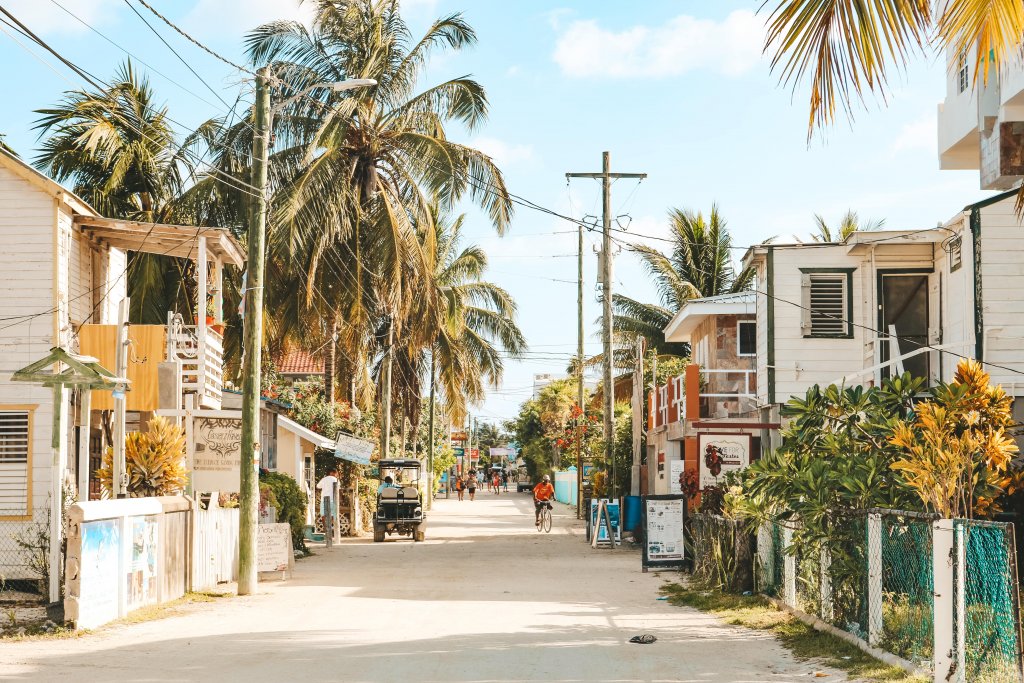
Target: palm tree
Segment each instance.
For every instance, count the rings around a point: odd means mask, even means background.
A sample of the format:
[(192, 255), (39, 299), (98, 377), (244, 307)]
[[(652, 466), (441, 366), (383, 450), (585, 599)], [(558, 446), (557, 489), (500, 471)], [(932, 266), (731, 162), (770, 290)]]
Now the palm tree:
[(16, 158), (19, 156), (16, 151), (5, 142), (5, 134), (0, 134), (0, 151), (9, 155)]
[(936, 5), (940, 13), (934, 15), (931, 0), (882, 0), (867, 3), (856, 0), (778, 0), (768, 20), (765, 51), (773, 53), (772, 68), (779, 72), (782, 81), (795, 87), (805, 79), (811, 80), (808, 137), (817, 129), (833, 122), (839, 109), (851, 118), (854, 104), (870, 93), (886, 98), (890, 71), (904, 68), (909, 58), (932, 46), (959, 54), (974, 53), (977, 66), (974, 76), (987, 80), (989, 73), (1019, 52), (1024, 34), (1024, 15), (1019, 0), (951, 0)]
[[(403, 328), (416, 306), (435, 306), (428, 280), (435, 269), (432, 200), (437, 197), (445, 207), (467, 195), (487, 211), (495, 228), (502, 233), (510, 221), (512, 206), (499, 170), (483, 152), (448, 140), (444, 126), (452, 120), (473, 129), (487, 117), (487, 98), (480, 84), (468, 77), (453, 78), (418, 92), (416, 87), (429, 56), (437, 47), (458, 50), (475, 42), (475, 31), (457, 14), (434, 21), (422, 38), (414, 41), (395, 0), (315, 0), (312, 29), (296, 22), (271, 22), (252, 31), (245, 41), (253, 64), (270, 64), (285, 96), (315, 85), (353, 78), (374, 78), (378, 86), (341, 93), (317, 87), (276, 118), (272, 179), (275, 188), (273, 226), (269, 236), (271, 271), (293, 285), (293, 315), (279, 322), (280, 337), (302, 337), (302, 327), (324, 330), (330, 358), (334, 359), (333, 329), (353, 364), (383, 356), (388, 338), (407, 339)], [(352, 376), (369, 377), (367, 367), (348, 368)], [(333, 284), (335, 297), (321, 296), (328, 284)], [(309, 326), (309, 315), (321, 318), (324, 324)]]
[(673, 209), (669, 210), (672, 246), (670, 253), (666, 254), (656, 249), (640, 245), (633, 248), (650, 274), (659, 293), (659, 303), (645, 303), (617, 293), (613, 299), (613, 323), (619, 349), (616, 355), (622, 366), (632, 368), (633, 344), (637, 336), (644, 337), (649, 349), (660, 355), (686, 356), (690, 353), (687, 344), (665, 342), (663, 331), (680, 307), (690, 299), (742, 291), (749, 288), (754, 276), (752, 268), (735, 273), (731, 252), (732, 240), (725, 221), (714, 204), (708, 216), (688, 210)]
[(851, 209), (847, 211), (834, 231), (829, 227), (825, 219), (819, 214), (814, 215), (816, 232), (812, 236), (812, 240), (816, 242), (843, 242), (855, 232), (880, 230), (885, 224), (885, 219), (869, 219), (862, 224), (857, 213)]
[[(194, 216), (187, 205), (180, 202), (186, 181), (193, 176), (195, 170), (188, 153), (195, 140), (192, 135), (179, 144), (169, 120), (166, 106), (157, 104), (154, 92), (146, 78), (127, 61), (118, 68), (107, 89), (99, 91), (82, 90), (67, 92), (58, 106), (37, 111), (41, 116), (35, 127), (45, 136), (33, 164), (58, 181), (70, 183), (74, 191), (105, 216), (144, 221), (193, 223)], [(192, 286), (181, 287), (194, 276), (191, 260), (136, 253), (129, 262), (128, 283), (132, 306), (132, 321), (159, 323), (166, 321), (167, 310), (192, 311)]]

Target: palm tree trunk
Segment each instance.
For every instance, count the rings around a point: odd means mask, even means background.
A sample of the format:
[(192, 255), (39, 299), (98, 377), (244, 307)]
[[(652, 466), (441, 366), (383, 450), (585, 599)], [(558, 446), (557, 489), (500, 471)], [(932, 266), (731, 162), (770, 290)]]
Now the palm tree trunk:
[(328, 349), (324, 361), (324, 386), (325, 398), (328, 403), (333, 405), (335, 398), (335, 377), (336, 373), (335, 360), (337, 352), (337, 315), (332, 313), (331, 319), (330, 338), (328, 344)]

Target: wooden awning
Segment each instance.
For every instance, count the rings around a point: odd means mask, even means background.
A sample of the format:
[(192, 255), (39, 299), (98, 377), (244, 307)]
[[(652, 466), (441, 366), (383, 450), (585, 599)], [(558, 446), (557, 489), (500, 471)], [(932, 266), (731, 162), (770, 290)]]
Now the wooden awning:
[(195, 259), (198, 252), (197, 242), (199, 237), (205, 237), (208, 251), (217, 259), (224, 263), (229, 263), (241, 268), (245, 261), (245, 254), (240, 244), (226, 228), (187, 226), (131, 221), (79, 215), (75, 215), (74, 223), (79, 226), (85, 235), (111, 247), (128, 251), (156, 254)]

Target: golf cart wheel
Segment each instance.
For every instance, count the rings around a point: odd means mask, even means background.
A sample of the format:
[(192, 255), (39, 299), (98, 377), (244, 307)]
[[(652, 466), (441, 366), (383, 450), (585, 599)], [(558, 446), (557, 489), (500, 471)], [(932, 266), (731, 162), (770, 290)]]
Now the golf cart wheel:
[(381, 525), (375, 524), (373, 531), (373, 542), (383, 542), (385, 539), (385, 528)]

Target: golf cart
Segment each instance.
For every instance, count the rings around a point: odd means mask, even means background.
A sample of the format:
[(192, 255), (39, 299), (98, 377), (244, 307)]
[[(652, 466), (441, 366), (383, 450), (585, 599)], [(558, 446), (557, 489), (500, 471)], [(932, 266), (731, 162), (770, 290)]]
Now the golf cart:
[[(412, 537), (414, 541), (423, 541), (426, 524), (419, 484), (422, 465), (418, 459), (392, 459), (379, 461), (379, 476), (381, 484), (378, 489), (377, 503), (373, 521), (373, 542), (383, 542), (386, 535), (398, 534)], [(385, 480), (390, 477), (390, 484)]]
[(518, 471), (517, 484), (517, 493), (526, 492), (531, 492), (533, 489), (533, 484), (528, 471), (526, 467), (520, 467)]

